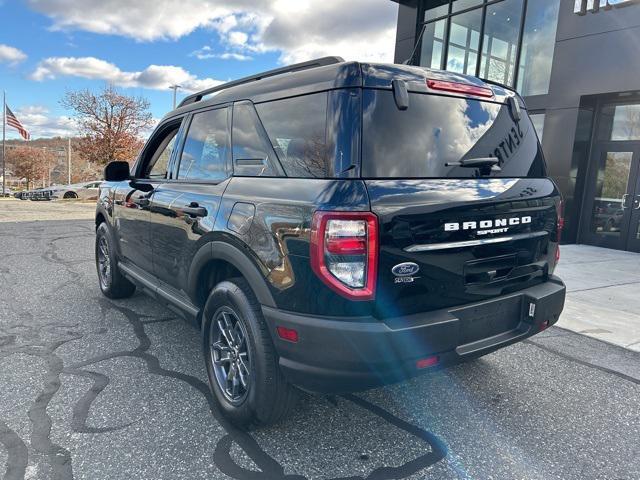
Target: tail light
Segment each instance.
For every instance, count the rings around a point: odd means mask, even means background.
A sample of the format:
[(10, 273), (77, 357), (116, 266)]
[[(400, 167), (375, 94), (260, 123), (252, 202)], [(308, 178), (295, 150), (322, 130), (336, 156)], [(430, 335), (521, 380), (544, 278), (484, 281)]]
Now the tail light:
[(564, 228), (564, 206), (561, 200), (557, 205), (557, 233), (556, 237), (557, 241), (556, 256), (556, 265), (560, 259), (560, 244), (561, 240), (562, 232)]
[(378, 218), (371, 212), (338, 212), (316, 211), (313, 216), (311, 234), (310, 258), (312, 269), (324, 283), (337, 293), (349, 299), (365, 301), (372, 300), (375, 296), (378, 256)]
[(485, 87), (463, 83), (439, 80), (427, 79), (427, 85), (430, 89), (435, 90), (457, 93), (486, 98), (492, 98), (494, 95), (492, 88)]

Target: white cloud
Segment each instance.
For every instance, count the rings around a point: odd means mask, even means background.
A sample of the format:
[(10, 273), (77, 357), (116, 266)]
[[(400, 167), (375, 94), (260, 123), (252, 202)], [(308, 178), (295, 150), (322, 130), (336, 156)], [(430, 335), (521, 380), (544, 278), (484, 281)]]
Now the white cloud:
[(242, 46), (246, 45), (249, 38), (248, 34), (244, 32), (240, 31), (230, 31), (227, 36), (228, 40), (231, 45)]
[(349, 60), (392, 61), (395, 39), (395, 30), (398, 5), (388, 0), (234, 0), (212, 0), (205, 2), (198, 0), (138, 0), (134, 2), (127, 0), (27, 0), (32, 8), (49, 16), (55, 29), (79, 29), (97, 33), (121, 35), (143, 41), (162, 39), (177, 39), (201, 28), (207, 28), (217, 32), (231, 53), (242, 55), (271, 51), (280, 52), (283, 64), (325, 55), (339, 55)]
[(189, 56), (193, 56), (200, 60), (204, 60), (208, 59), (217, 58), (227, 60), (247, 61), (254, 59), (251, 56), (239, 53), (233, 52), (216, 53), (210, 46), (205, 45), (201, 48), (190, 53)]
[(231, 7), (228, 1), (222, 0), (204, 2), (200, 0), (135, 0), (84, 0), (80, 2), (76, 0), (28, 0), (28, 4), (35, 10), (50, 16), (53, 20), (53, 29), (78, 29), (97, 33), (121, 35), (143, 41), (162, 39), (176, 39), (186, 35), (199, 28), (208, 26), (213, 22), (224, 18), (238, 9), (265, 4), (267, 0), (236, 0)]
[(227, 60), (230, 59), (241, 61), (246, 61), (251, 60), (254, 58), (252, 57), (247, 55), (236, 53), (231, 52), (227, 52), (218, 55), (218, 58)]
[(30, 105), (15, 110), (15, 114), (20, 121), (29, 131), (32, 138), (63, 136), (61, 137), (73, 136), (77, 133), (76, 123), (72, 118), (64, 116), (52, 116), (46, 107), (39, 105)]
[(138, 87), (161, 90), (167, 89), (170, 85), (179, 84), (186, 91), (190, 92), (202, 90), (223, 83), (218, 80), (207, 78), (199, 78), (178, 66), (156, 65), (151, 65), (141, 71), (123, 71), (115, 65), (104, 60), (93, 57), (51, 57), (41, 61), (29, 77), (34, 80), (41, 81), (66, 76), (70, 76), (98, 80), (103, 80), (111, 84), (122, 87)]
[(20, 50), (14, 47), (4, 44), (0, 44), (0, 63), (16, 64), (26, 59), (27, 55)]
[(328, 55), (339, 55), (348, 60), (355, 60), (391, 62), (393, 58), (397, 12), (397, 4), (391, 1), (351, 0), (347, 2), (340, 0), (278, 0), (272, 6), (272, 19), (257, 35), (258, 43), (270, 50), (278, 50), (282, 52), (281, 59), (283, 64)]

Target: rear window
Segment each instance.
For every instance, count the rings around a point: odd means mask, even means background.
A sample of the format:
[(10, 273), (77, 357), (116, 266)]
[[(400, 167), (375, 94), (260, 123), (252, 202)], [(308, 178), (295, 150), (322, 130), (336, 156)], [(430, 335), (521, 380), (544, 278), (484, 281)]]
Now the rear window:
[(480, 176), (481, 169), (446, 165), (468, 159), (495, 157), (499, 162), (500, 170), (495, 169), (488, 174), (484, 168), (481, 176), (500, 177), (545, 177), (545, 166), (538, 140), (530, 120), (524, 111), (520, 122), (514, 122), (506, 105), (476, 100), (414, 93), (410, 94), (409, 109), (402, 111), (398, 109), (391, 91), (375, 90), (364, 90), (363, 95), (363, 127), (362, 170), (364, 178), (471, 178)]
[(317, 178), (331, 177), (333, 173), (333, 167), (326, 137), (327, 109), (327, 92), (309, 95), (257, 104), (256, 109), (287, 176), (292, 177)]

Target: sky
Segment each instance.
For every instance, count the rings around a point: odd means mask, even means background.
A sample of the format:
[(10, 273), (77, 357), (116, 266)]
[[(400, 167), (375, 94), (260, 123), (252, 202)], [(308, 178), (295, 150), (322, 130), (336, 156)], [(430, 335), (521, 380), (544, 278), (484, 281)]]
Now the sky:
[[(70, 112), (61, 107), (60, 102), (65, 92), (82, 89), (97, 91), (110, 84), (122, 89), (124, 94), (145, 97), (150, 101), (153, 118), (159, 119), (172, 108), (172, 93), (168, 85), (181, 84), (177, 100), (188, 93), (244, 76), (288, 64), (328, 55), (337, 55), (349, 60), (392, 62), (398, 6), (390, 0), (41, 0), (0, 0), (0, 88), (6, 91), (8, 105), (34, 138), (73, 135), (75, 131)], [(15, 130), (7, 129), (7, 138), (20, 138)]]

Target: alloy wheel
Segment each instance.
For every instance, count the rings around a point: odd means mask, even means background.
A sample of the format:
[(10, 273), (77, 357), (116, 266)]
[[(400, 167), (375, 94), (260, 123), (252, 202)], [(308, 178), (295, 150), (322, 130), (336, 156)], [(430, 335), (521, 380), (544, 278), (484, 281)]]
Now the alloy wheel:
[(103, 236), (101, 236), (98, 242), (98, 250), (97, 254), (98, 260), (98, 269), (99, 279), (102, 286), (105, 290), (109, 288), (110, 283), (111, 279), (111, 265), (109, 253), (109, 247), (106, 238)]
[(236, 405), (243, 402), (249, 391), (251, 380), (251, 360), (247, 343), (247, 332), (243, 323), (235, 312), (231, 308), (224, 306), (217, 311), (209, 329), (210, 354), (214, 375), (219, 388), (227, 400)]

